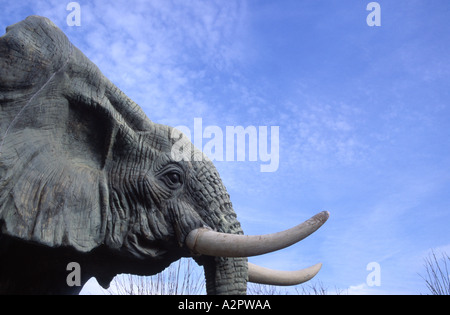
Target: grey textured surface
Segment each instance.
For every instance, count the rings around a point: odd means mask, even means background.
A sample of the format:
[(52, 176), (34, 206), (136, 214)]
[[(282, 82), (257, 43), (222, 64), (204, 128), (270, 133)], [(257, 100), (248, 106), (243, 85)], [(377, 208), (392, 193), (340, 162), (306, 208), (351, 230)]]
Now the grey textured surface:
[[(94, 275), (105, 287), (116, 273), (126, 272), (143, 275), (158, 273), (175, 260), (191, 254), (184, 244), (184, 239), (191, 230), (206, 225), (220, 232), (243, 234), (232, 207), (229, 196), (213, 164), (207, 159), (197, 162), (175, 162), (170, 153), (174, 141), (171, 136), (173, 128), (151, 122), (139, 107), (104, 76), (96, 66), (83, 55), (51, 21), (42, 17), (32, 16), (7, 28), (6, 34), (0, 40), (0, 293), (77, 293), (80, 288), (66, 286), (66, 264), (71, 261), (80, 262), (83, 283)], [(246, 292), (247, 268), (246, 258), (194, 257), (205, 269), (208, 294), (241, 294)]]

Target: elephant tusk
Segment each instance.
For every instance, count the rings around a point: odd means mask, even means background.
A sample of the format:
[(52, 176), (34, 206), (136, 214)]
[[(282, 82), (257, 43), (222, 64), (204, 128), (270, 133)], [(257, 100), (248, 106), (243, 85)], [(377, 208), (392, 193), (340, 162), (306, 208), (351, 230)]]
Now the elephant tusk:
[(186, 245), (195, 254), (201, 254), (210, 256), (225, 257), (247, 257), (260, 255), (279, 250), (292, 245), (302, 240), (314, 232), (327, 221), (329, 214), (326, 210), (317, 214), (308, 220), (290, 229), (277, 233), (262, 235), (253, 235), (255, 236), (231, 234), (216, 232), (206, 228), (199, 228), (190, 232), (186, 238)]
[(318, 273), (322, 266), (321, 262), (315, 265), (301, 270), (293, 271), (283, 271), (270, 269), (263, 267), (250, 263), (248, 263), (248, 270), (249, 282), (257, 283), (262, 284), (282, 286), (286, 286), (297, 285), (306, 282), (310, 280)]

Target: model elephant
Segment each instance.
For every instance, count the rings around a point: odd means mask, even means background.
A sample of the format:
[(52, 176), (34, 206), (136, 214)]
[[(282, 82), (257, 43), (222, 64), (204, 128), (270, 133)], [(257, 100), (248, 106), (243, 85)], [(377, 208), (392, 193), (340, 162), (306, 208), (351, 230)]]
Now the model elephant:
[[(321, 264), (293, 272), (271, 270), (247, 263), (247, 256), (263, 254), (292, 245), (317, 230), (328, 219), (328, 212), (322, 212), (294, 228), (278, 233), (256, 236), (244, 236), (227, 192), (213, 163), (190, 143), (183, 134), (168, 126), (157, 124), (148, 119), (141, 108), (110, 82), (84, 54), (70, 43), (66, 36), (47, 18), (31, 16), (25, 20), (8, 27), (0, 42), (0, 293), (78, 293), (81, 287), (67, 285), (68, 263), (77, 262), (81, 267), (82, 285), (94, 275), (102, 286), (107, 287), (114, 276), (119, 273), (146, 275), (156, 274), (181, 257), (192, 257), (204, 267), (207, 294), (246, 294), (247, 281), (285, 285), (297, 284), (309, 280), (319, 271)], [(184, 149), (174, 155), (173, 144), (181, 142)]]

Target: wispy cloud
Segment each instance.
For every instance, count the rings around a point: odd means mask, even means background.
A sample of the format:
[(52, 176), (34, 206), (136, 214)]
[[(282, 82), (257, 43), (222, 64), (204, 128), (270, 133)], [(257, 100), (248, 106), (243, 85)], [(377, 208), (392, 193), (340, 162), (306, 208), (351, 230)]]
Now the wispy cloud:
[[(65, 32), (71, 41), (95, 63), (106, 76), (142, 107), (151, 120), (173, 125), (184, 123), (194, 117), (216, 117), (214, 99), (206, 95), (206, 91), (237, 71), (237, 65), (242, 61), (245, 41), (242, 36), (247, 14), (246, 4), (240, 1), (197, 1), (193, 2), (156, 0), (152, 1), (109, 1), (85, 1), (81, 3), (81, 27), (68, 27), (65, 20), (69, 13), (66, 9), (67, 4), (56, 0), (44, 1), (30, 1), (29, 5), (11, 3), (7, 7), (11, 20), (5, 27), (22, 19), (31, 14), (43, 15), (49, 18)], [(220, 85), (231, 86), (230, 80), (226, 79)]]
[(315, 168), (327, 166), (323, 163), (331, 162), (346, 165), (357, 163), (363, 159), (368, 154), (367, 145), (358, 135), (362, 124), (362, 116), (360, 110), (343, 103), (328, 99), (322, 99), (301, 93), (295, 103), (291, 100), (285, 104), (281, 119), (285, 136), (286, 150), (286, 159), (291, 159), (291, 163), (296, 164), (300, 163), (306, 168), (314, 167)]
[(218, 71), (232, 71), (234, 63), (239, 59), (239, 40), (236, 35), (246, 7), (235, 0), (220, 4), (216, 1), (198, 1), (188, 5), (180, 1), (157, 1), (147, 2), (137, 1), (131, 8), (125, 0), (114, 2), (96, 2), (83, 8), (83, 15), (86, 19), (83, 25), (83, 36), (86, 40), (80, 42), (80, 47), (100, 68), (107, 76), (142, 106), (152, 119), (168, 123), (180, 123), (178, 117), (200, 117), (208, 115), (206, 101), (202, 89), (207, 89), (209, 82)]
[(361, 284), (353, 285), (349, 286), (348, 289), (343, 291), (343, 294), (354, 295), (384, 295), (389, 294), (389, 292), (378, 287), (371, 287), (366, 284), (368, 283), (359, 283)]

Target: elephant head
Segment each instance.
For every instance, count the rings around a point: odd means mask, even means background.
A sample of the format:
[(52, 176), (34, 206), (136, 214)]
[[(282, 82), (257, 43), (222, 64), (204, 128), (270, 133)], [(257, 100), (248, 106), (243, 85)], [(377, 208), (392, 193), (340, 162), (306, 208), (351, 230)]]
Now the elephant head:
[[(244, 236), (228, 194), (213, 163), (197, 149), (176, 129), (150, 121), (141, 109), (104, 76), (96, 66), (83, 55), (51, 21), (43, 17), (32, 16), (7, 28), (6, 34), (0, 39), (0, 292), (39, 293), (76, 293), (79, 287), (68, 287), (66, 281), (68, 261), (80, 263), (83, 283), (93, 275), (106, 287), (117, 273), (124, 272), (145, 275), (158, 273), (180, 257), (192, 257), (204, 267), (208, 294), (245, 294), (247, 281), (288, 285), (310, 280), (318, 271), (321, 264), (296, 272), (278, 272), (249, 264), (246, 257), (270, 252), (296, 243), (319, 228), (328, 218), (328, 212), (322, 212), (302, 224), (283, 232), (259, 236)], [(174, 143), (191, 148), (173, 153)]]

